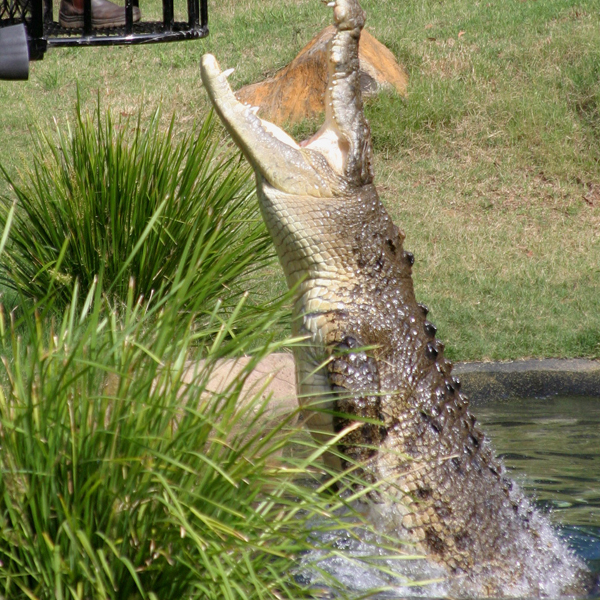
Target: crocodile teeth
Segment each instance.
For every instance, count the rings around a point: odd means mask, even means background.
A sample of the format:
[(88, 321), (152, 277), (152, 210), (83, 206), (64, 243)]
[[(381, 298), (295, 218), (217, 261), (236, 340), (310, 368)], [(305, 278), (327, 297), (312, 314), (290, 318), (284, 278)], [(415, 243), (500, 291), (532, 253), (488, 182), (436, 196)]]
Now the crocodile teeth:
[(222, 75), (227, 78), (235, 71), (235, 68), (229, 68), (222, 72)]

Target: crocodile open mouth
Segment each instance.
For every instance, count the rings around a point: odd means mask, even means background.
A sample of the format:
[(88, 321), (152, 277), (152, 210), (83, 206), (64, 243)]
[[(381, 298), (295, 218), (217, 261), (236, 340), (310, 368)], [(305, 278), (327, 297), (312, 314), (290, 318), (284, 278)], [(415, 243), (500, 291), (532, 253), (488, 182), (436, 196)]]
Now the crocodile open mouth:
[(320, 197), (331, 197), (345, 194), (350, 186), (358, 187), (372, 182), (370, 130), (363, 114), (358, 55), (358, 44), (365, 15), (356, 3), (351, 11), (330, 2), (334, 8), (335, 34), (328, 49), (328, 84), (325, 96), (325, 122), (316, 134), (302, 143), (298, 143), (281, 128), (256, 116), (257, 109), (240, 103), (235, 96), (227, 80), (231, 70), (222, 72), (214, 56), (203, 55), (201, 67), (202, 80), (217, 111), (228, 131), (257, 173), (271, 186), (284, 192)]
[(299, 144), (281, 128), (258, 117), (256, 108), (240, 103), (234, 95), (227, 78), (232, 71), (222, 71), (213, 55), (205, 55), (202, 59), (202, 79), (218, 113), (230, 134), (255, 170), (271, 186), (284, 192), (321, 197), (331, 197), (334, 193), (334, 181), (343, 175), (343, 169), (347, 154), (342, 150), (344, 143), (337, 132), (328, 126), (328, 118), (318, 133), (305, 143)]
[[(248, 121), (250, 127), (255, 119), (265, 132), (270, 135), (278, 142), (296, 149), (304, 148), (318, 152), (325, 157), (329, 165), (337, 174), (342, 175), (346, 158), (348, 153), (348, 144), (335, 126), (335, 122), (331, 110), (326, 111), (325, 121), (319, 131), (305, 141), (297, 142), (281, 128), (274, 124), (258, 117), (259, 107), (254, 107), (244, 104), (240, 114)], [(227, 77), (233, 73), (233, 68), (212, 76), (220, 78), (220, 86), (228, 85)], [(207, 58), (207, 63), (212, 63), (206, 67), (207, 72), (216, 73), (219, 68), (216, 59)]]

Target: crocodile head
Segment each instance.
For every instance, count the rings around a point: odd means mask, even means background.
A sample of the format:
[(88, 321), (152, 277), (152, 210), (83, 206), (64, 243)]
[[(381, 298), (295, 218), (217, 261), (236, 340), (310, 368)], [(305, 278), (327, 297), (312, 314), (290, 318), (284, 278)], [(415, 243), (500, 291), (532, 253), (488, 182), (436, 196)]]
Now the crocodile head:
[[(357, 0), (337, 0), (331, 2), (336, 30), (328, 49), (328, 84), (325, 97), (325, 121), (317, 133), (309, 139), (299, 143), (279, 127), (257, 117), (258, 109), (239, 103), (226, 79), (232, 70), (222, 72), (214, 56), (203, 55), (201, 66), (202, 81), (217, 112), (226, 128), (253, 168), (256, 176), (260, 207), (290, 287), (300, 285), (294, 312), (296, 316), (306, 313), (323, 312), (336, 307), (336, 294), (320, 294), (318, 282), (328, 281), (329, 291), (349, 288), (357, 266), (347, 260), (349, 249), (355, 242), (341, 231), (341, 219), (334, 219), (334, 214), (340, 214), (355, 222), (360, 220), (357, 213), (363, 211), (366, 196), (377, 198), (373, 183), (371, 134), (364, 115), (360, 85), (358, 45), (365, 17)], [(304, 322), (304, 331), (294, 331), (319, 336), (324, 332), (319, 324)]]
[(259, 118), (255, 109), (238, 102), (227, 81), (228, 71), (222, 72), (214, 56), (208, 54), (202, 57), (202, 80), (223, 123), (254, 169), (258, 177), (272, 188), (287, 194), (317, 197), (329, 197), (347, 195), (352, 189), (372, 182), (370, 131), (363, 114), (358, 65), (358, 42), (364, 22), (364, 14), (356, 0), (333, 1), (336, 33), (330, 44), (328, 66), (329, 74), (325, 100), (325, 122), (319, 131), (309, 140), (298, 143), (279, 127)]

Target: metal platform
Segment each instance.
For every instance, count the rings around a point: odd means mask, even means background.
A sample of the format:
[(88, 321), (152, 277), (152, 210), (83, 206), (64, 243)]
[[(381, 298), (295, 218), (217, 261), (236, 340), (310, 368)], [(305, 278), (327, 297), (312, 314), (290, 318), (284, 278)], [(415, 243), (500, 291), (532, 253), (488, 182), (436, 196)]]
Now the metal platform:
[(202, 38), (208, 35), (208, 19), (207, 0), (186, 0), (188, 17), (187, 21), (175, 21), (173, 0), (163, 0), (163, 21), (141, 21), (133, 24), (133, 7), (138, 5), (138, 0), (125, 0), (125, 26), (97, 30), (92, 27), (91, 0), (84, 0), (83, 28), (75, 29), (62, 27), (54, 18), (52, 0), (0, 0), (0, 27), (24, 23), (27, 31), (30, 61), (41, 59), (49, 47), (69, 47), (123, 45), (172, 42)]

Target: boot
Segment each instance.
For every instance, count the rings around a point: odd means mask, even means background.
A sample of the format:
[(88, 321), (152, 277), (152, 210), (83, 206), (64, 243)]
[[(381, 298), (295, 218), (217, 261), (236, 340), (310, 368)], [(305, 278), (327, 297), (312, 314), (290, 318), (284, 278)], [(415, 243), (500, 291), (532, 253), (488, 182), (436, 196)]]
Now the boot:
[[(117, 5), (107, 0), (92, 0), (91, 4), (92, 10), (92, 28), (99, 29), (114, 27), (120, 27), (125, 25), (125, 8)], [(59, 21), (61, 26), (67, 28), (83, 28), (84, 24), (84, 17), (83, 0), (61, 0), (59, 15)], [(133, 6), (133, 22), (138, 22), (141, 17), (140, 8)]]

